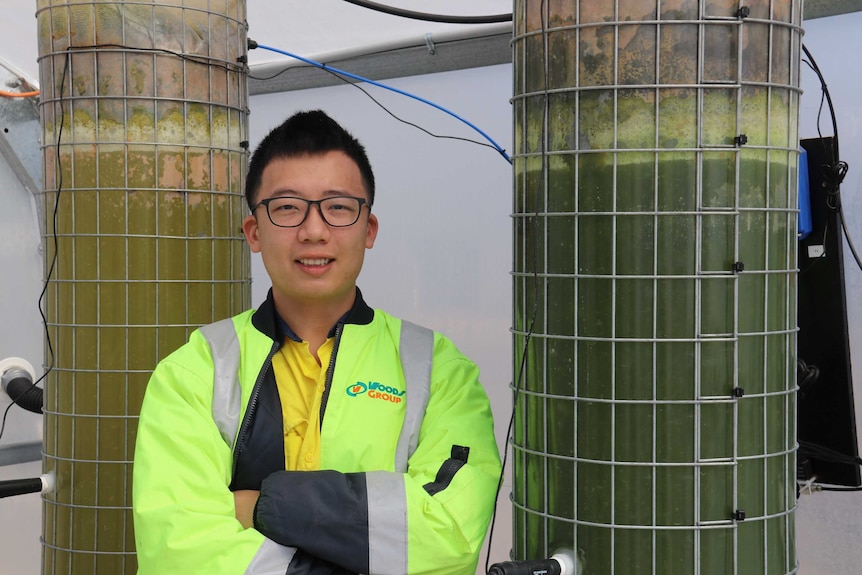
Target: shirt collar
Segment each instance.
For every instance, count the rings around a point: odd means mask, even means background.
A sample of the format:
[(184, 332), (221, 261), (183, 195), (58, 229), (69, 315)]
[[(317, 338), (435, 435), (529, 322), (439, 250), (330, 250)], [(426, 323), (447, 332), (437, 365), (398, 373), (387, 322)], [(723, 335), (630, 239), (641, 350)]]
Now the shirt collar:
[[(274, 340), (284, 342), (284, 334), (294, 333), (290, 330), (282, 330), (280, 319), (276, 311), (271, 287), (265, 300), (252, 316), (252, 325), (259, 331)], [(340, 321), (346, 324), (367, 325), (373, 321), (375, 311), (367, 305), (363, 299), (361, 291), (356, 287), (356, 297), (353, 307), (346, 315), (337, 322), (335, 328)]]
[[(296, 334), (285, 320), (277, 313), (277, 323), (282, 342), (286, 337), (297, 343), (302, 342), (302, 339)], [(327, 337), (329, 338), (334, 337), (338, 325), (345, 322), (345, 321), (352, 310), (348, 310), (332, 327), (329, 331)]]

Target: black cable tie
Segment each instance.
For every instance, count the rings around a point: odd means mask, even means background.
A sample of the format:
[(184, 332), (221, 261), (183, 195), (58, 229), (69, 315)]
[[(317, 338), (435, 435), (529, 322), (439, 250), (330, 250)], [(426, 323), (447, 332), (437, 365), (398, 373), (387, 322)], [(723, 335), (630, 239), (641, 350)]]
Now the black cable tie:
[(747, 6), (742, 6), (737, 10), (736, 15), (739, 18), (744, 19), (750, 16), (750, 8)]
[(734, 142), (735, 146), (739, 147), (748, 143), (748, 139), (746, 134), (740, 134), (734, 138)]
[(731, 395), (735, 398), (742, 398), (744, 395), (744, 389), (741, 387), (733, 387)]
[(746, 515), (745, 511), (740, 509), (741, 510), (735, 510), (732, 515), (732, 519), (735, 521), (743, 521), (746, 519)]
[(733, 263), (732, 267), (732, 271), (735, 273), (740, 273), (744, 271), (745, 270), (745, 266), (744, 262), (740, 261), (737, 261)]
[(246, 55), (242, 55), (238, 57), (237, 58), (237, 62), (242, 63), (244, 64), (248, 62), (248, 59)]
[(245, 140), (244, 140), (239, 143), (240, 148), (248, 150), (247, 149), (249, 148), (249, 141)]

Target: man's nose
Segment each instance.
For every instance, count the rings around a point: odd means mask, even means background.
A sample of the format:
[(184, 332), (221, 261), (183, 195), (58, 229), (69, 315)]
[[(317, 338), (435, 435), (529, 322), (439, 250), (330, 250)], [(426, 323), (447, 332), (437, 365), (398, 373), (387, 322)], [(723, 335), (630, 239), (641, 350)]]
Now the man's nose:
[(320, 204), (314, 204), (309, 206), (309, 210), (304, 221), (300, 226), (300, 239), (307, 240), (316, 240), (328, 237), (329, 231), (329, 227), (322, 215), (322, 209)]

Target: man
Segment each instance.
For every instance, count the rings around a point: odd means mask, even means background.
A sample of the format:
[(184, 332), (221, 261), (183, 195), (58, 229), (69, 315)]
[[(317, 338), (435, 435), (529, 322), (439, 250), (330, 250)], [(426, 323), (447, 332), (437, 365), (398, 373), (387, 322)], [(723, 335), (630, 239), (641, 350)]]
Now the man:
[(379, 222), (371, 211), (375, 190), (372, 170), (362, 145), (322, 111), (297, 113), (267, 135), (252, 156), (245, 190), (251, 213), (241, 226), (252, 251), (260, 254), (273, 286), (261, 307), (197, 330), (186, 344), (158, 365), (148, 385), (139, 422), (134, 469), (133, 499), (139, 574), (403, 574), (410, 573), (473, 574), (494, 505), (500, 465), (488, 399), (478, 380), (478, 369), (443, 336), (368, 307), (355, 283), (366, 251), (374, 246)]

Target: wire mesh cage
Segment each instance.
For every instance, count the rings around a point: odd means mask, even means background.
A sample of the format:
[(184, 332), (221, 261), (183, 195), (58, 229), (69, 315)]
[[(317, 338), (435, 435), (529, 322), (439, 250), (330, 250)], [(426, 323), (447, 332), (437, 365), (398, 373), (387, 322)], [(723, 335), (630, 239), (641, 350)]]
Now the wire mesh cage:
[(801, 2), (607, 0), (598, 2), (515, 2), (514, 27), (514, 288), (513, 333), (516, 416), (513, 440), (514, 555), (518, 558), (545, 557), (560, 548), (575, 548), (585, 573), (775, 574), (797, 572), (794, 538), (795, 482), (795, 419), (796, 245), (799, 77)]
[(57, 473), (57, 490), (43, 498), (44, 573), (132, 573), (136, 571), (131, 515), (131, 470), (137, 417), (149, 374), (158, 361), (186, 341), (191, 329), (241, 311), (249, 306), (249, 256), (239, 228), (244, 211), (243, 185), (247, 160), (247, 91), (245, 2), (241, 0), (182, 0), (155, 2), (90, 2), (39, 0), (37, 11), (41, 97), (45, 266), (45, 314), (48, 331), (46, 358), (54, 364), (46, 381), (43, 467)]

